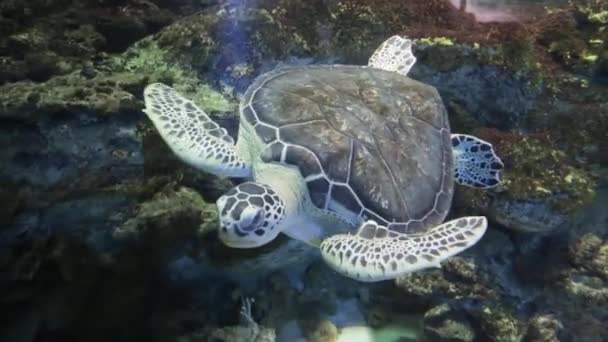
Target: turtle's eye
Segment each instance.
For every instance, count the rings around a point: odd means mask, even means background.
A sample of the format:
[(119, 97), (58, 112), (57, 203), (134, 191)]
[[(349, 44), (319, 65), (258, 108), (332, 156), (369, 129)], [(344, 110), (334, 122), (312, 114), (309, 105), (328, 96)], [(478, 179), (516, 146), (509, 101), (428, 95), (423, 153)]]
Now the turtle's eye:
[(252, 205), (247, 205), (243, 210), (240, 215), (239, 220), (239, 228), (244, 232), (248, 232), (253, 230), (259, 226), (262, 222), (264, 218), (264, 212), (262, 208)]
[(251, 226), (255, 227), (259, 227), (263, 222), (264, 217), (264, 213), (263, 210), (259, 210), (253, 219)]

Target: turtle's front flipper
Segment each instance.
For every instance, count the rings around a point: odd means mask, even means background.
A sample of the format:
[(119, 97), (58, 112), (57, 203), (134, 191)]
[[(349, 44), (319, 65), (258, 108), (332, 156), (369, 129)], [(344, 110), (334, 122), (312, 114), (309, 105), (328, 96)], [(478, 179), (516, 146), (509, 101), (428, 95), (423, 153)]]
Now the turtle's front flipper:
[(368, 61), (368, 66), (380, 69), (396, 72), (405, 76), (407, 75), (409, 71), (415, 63), (416, 59), (411, 50), (412, 44), (412, 40), (398, 36), (392, 36), (380, 45), (375, 51)]
[(454, 162), (454, 175), (456, 182), (462, 185), (479, 188), (488, 188), (496, 186), (501, 182), (500, 173), (503, 168), (503, 164), (501, 160), (495, 153), (491, 144), (473, 136), (462, 134), (451, 134), (453, 150)]
[(234, 140), (227, 134), (226, 130), (210, 119), (204, 111), (199, 108), (191, 101), (181, 96), (172, 88), (160, 83), (155, 83), (147, 86), (144, 92), (144, 98), (146, 107), (144, 111), (152, 121), (162, 137), (175, 154), (187, 163), (199, 169), (216, 174), (233, 177), (247, 177), (250, 173), (250, 167), (237, 154), (234, 148)]
[(323, 258), (337, 272), (346, 276), (360, 281), (371, 282), (396, 278), (400, 275), (431, 267), (440, 267), (440, 262), (474, 245), (485, 233), (487, 226), (487, 221), (485, 217), (463, 217), (442, 224), (420, 234), (405, 234), (393, 232), (373, 221), (368, 221), (362, 224), (356, 235), (341, 234), (330, 237), (324, 240), (320, 247)]

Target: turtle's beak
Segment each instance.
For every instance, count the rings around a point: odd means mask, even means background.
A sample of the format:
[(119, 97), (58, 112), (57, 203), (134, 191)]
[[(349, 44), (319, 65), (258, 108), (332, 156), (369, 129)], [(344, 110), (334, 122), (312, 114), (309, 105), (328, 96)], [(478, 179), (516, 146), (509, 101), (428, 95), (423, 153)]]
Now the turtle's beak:
[(221, 228), (220, 230), (219, 239), (227, 246), (233, 248), (237, 248), (241, 249), (252, 248), (258, 247), (262, 245), (258, 241), (247, 239), (246, 237), (240, 238), (232, 238), (226, 233), (222, 233)]

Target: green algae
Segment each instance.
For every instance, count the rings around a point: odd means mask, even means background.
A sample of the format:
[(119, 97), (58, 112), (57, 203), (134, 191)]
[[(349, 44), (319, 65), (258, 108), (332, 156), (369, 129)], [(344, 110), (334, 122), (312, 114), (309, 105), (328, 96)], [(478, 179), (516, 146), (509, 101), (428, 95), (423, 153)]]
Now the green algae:
[(132, 88), (143, 86), (143, 77), (123, 72), (117, 72), (99, 75), (92, 79), (87, 79), (79, 73), (72, 73), (68, 75), (54, 77), (44, 83), (39, 83), (24, 81), (3, 86), (0, 95), (0, 106), (3, 116), (24, 119), (45, 113), (94, 111), (102, 115), (126, 111), (138, 110), (138, 105), (132, 93), (126, 90)]
[(152, 41), (144, 41), (137, 44), (122, 56), (115, 59), (114, 62), (118, 67), (133, 74), (146, 75), (148, 83), (161, 82), (173, 85), (177, 90), (190, 98), (204, 110), (214, 112), (230, 112), (236, 110), (236, 104), (225, 95), (212, 89), (209, 85), (201, 83), (196, 76), (196, 72), (190, 67), (176, 63), (170, 63), (171, 57), (168, 52), (160, 48), (156, 42)]
[(452, 39), (445, 37), (423, 37), (416, 40), (420, 43), (421, 43), (429, 45), (434, 45), (451, 46), (455, 44), (455, 43)]
[(120, 227), (115, 230), (114, 234), (115, 238), (123, 238), (140, 240), (151, 236), (162, 237), (162, 241), (175, 241), (185, 237), (192, 238), (199, 234), (203, 234), (213, 230), (217, 227), (217, 212), (213, 203), (207, 203), (197, 191), (184, 187), (175, 189), (170, 185), (157, 193), (151, 198), (142, 203), (133, 217), (129, 219)]
[(608, 25), (608, 5), (605, 1), (601, 0), (580, 0), (575, 3), (576, 9), (587, 16), (587, 18), (591, 23), (599, 25)]
[(523, 337), (521, 322), (516, 318), (508, 307), (503, 305), (486, 305), (479, 312), (481, 327), (484, 332), (491, 342), (514, 342), (521, 341)]
[(540, 86), (544, 78), (543, 68), (534, 47), (534, 40), (529, 36), (523, 36), (498, 43), (460, 43), (449, 37), (425, 37), (415, 41), (427, 51), (423, 56), (425, 63), (440, 71), (452, 70), (470, 64), (492, 65), (511, 72), (516, 78), (527, 79), (535, 86)]
[[(571, 212), (590, 203), (594, 196), (595, 183), (585, 170), (576, 168), (570, 164), (565, 152), (553, 148), (541, 140), (533, 137), (522, 136), (521, 138), (511, 142), (508, 149), (501, 156), (508, 164), (504, 172), (503, 184), (508, 196), (514, 199), (523, 200), (533, 198), (546, 198), (556, 208), (566, 213)], [(563, 197), (553, 195), (566, 195), (567, 199)]]

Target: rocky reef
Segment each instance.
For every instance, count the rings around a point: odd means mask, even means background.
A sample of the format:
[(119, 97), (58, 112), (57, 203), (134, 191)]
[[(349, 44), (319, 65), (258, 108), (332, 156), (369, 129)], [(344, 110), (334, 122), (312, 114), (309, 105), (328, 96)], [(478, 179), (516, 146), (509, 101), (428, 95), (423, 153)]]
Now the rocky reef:
[[(195, 341), (340, 341), (354, 335), (405, 341), (603, 341), (608, 339), (606, 303), (608, 299), (608, 217), (604, 206), (608, 199), (608, 5), (602, 0), (586, 0), (534, 12), (516, 22), (482, 23), (445, 1), (287, 0), (259, 0), (246, 6), (240, 1), (97, 0), (4, 1), (0, 5), (0, 196), (0, 322), (0, 341), (100, 340)], [(478, 246), (444, 263), (441, 268), (405, 275), (392, 282), (361, 284), (333, 273), (311, 252), (309, 259), (289, 258), (277, 261), (275, 255), (299, 244), (285, 237), (257, 250), (230, 250), (217, 242), (215, 200), (235, 183), (192, 169), (177, 160), (142, 113), (144, 85), (158, 81), (170, 84), (192, 99), (235, 137), (238, 126), (237, 113), (240, 96), (257, 75), (281, 65), (327, 63), (363, 64), (381, 42), (394, 33), (414, 38), (417, 60), (410, 77), (435, 86), (447, 107), (453, 132), (470, 133), (492, 143), (505, 164), (503, 185), (488, 192), (457, 187), (451, 216), (482, 214), (490, 219), (490, 229)]]

